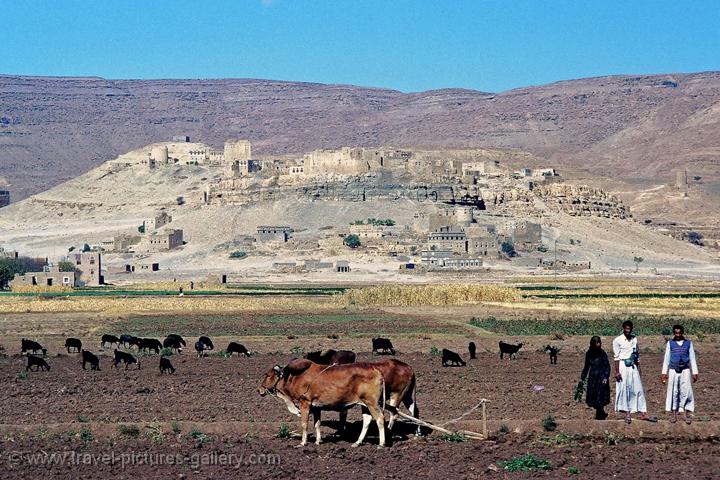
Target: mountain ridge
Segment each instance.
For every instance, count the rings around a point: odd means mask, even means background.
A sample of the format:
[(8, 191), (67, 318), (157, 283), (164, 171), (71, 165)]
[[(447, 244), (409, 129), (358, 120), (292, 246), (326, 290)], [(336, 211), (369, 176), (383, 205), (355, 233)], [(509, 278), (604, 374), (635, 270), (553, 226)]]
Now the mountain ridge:
[(197, 79), (109, 80), (97, 77), (36, 77), (0, 75), (0, 174), (11, 182), (14, 200), (19, 200), (81, 174), (119, 154), (150, 143), (167, 140), (174, 135), (187, 135), (198, 141), (219, 147), (226, 138), (249, 138), (255, 151), (262, 154), (298, 153), (319, 148), (364, 145), (409, 145), (431, 148), (493, 147), (522, 149), (562, 167), (582, 169), (601, 177), (654, 183), (672, 181), (675, 169), (686, 168), (705, 179), (709, 190), (716, 191), (720, 161), (720, 72), (699, 72), (686, 74), (616, 75), (567, 80), (491, 93), (459, 88), (446, 88), (410, 93), (376, 87), (255, 79)]

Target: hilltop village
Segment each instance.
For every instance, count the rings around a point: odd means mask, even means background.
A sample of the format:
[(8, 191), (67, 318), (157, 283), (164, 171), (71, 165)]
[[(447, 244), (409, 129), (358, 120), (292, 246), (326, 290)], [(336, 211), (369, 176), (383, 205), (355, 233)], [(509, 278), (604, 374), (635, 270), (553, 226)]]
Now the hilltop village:
[[(170, 276), (212, 278), (220, 282), (236, 280), (249, 270), (289, 278), (314, 272), (346, 275), (348, 279), (374, 263), (376, 272), (392, 272), (407, 279), (428, 274), (472, 275), (488, 271), (587, 273), (612, 271), (608, 264), (598, 265), (584, 243), (592, 238), (563, 229), (575, 218), (638, 227), (626, 206), (618, 198), (595, 187), (567, 182), (559, 171), (524, 152), (499, 149), (428, 150), (387, 147), (379, 148), (347, 147), (314, 151), (299, 155), (255, 156), (248, 140), (226, 140), (223, 150), (192, 142), (189, 137), (175, 137), (173, 141), (155, 144), (124, 154), (89, 173), (28, 201), (73, 223), (85, 225), (83, 218), (115, 218), (111, 227), (48, 240), (42, 246), (53, 246), (42, 273), (18, 275), (14, 285), (80, 285)], [(98, 278), (88, 283), (80, 272), (72, 280), (56, 267), (63, 261), (86, 265), (91, 260), (73, 256), (73, 248), (94, 256)], [(37, 256), (31, 243), (6, 242), (4, 246), (16, 255)], [(627, 269), (638, 268), (638, 256), (627, 255), (619, 260)], [(122, 192), (107, 193), (119, 185), (126, 185)], [(56, 255), (60, 248), (70, 250), (66, 255)]]

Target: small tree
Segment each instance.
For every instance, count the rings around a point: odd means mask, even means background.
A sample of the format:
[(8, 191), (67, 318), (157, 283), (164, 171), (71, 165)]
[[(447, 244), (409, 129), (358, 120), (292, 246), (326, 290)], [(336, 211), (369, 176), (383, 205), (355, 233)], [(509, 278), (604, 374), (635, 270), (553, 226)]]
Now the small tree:
[(501, 243), (501, 251), (506, 255), (509, 257), (513, 257), (517, 256), (517, 252), (516, 252), (513, 244), (511, 240), (507, 240)]
[(88, 243), (84, 244), (82, 251), (85, 252), (90, 252), (91, 250), (91, 248)]
[(636, 269), (635, 272), (637, 273), (639, 268), (639, 264), (643, 262), (644, 260), (644, 258), (643, 257), (635, 256), (633, 259), (636, 265)]
[(62, 272), (71, 272), (75, 271), (75, 265), (70, 261), (60, 261), (58, 264), (59, 270)]
[(145, 233), (145, 225), (143, 224), (137, 228), (138, 233), (143, 234)]
[(24, 273), (21, 263), (14, 259), (5, 258), (0, 260), (0, 289), (6, 288), (11, 280), (13, 280), (16, 273)]
[(686, 235), (687, 240), (691, 243), (696, 245), (701, 246), (703, 245), (702, 238), (703, 240), (703, 235), (697, 232), (693, 231), (689, 231)]
[(241, 259), (246, 257), (247, 256), (246, 252), (242, 251), (234, 251), (230, 254), (230, 258), (233, 259)]
[(344, 239), (344, 244), (349, 247), (354, 249), (362, 245), (359, 236), (355, 234), (349, 234), (351, 235), (347, 235)]

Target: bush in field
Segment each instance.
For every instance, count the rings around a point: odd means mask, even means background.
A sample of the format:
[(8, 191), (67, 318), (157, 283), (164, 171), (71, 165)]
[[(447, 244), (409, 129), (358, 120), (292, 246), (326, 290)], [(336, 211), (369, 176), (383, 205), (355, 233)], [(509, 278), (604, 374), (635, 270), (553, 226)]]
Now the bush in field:
[(533, 455), (528, 453), (527, 455), (519, 457), (515, 457), (507, 461), (499, 462), (498, 465), (505, 470), (511, 472), (516, 472), (520, 471), (527, 472), (531, 472), (541, 470), (547, 470), (551, 469), (551, 465), (549, 461), (536, 457)]
[(355, 234), (351, 234), (349, 235), (348, 235), (344, 238), (343, 243), (347, 246), (352, 249), (357, 248), (361, 246), (361, 242), (359, 236)]
[(277, 434), (276, 435), (277, 438), (290, 438), (291, 436), (291, 432), (289, 427), (286, 423), (282, 423)]
[(556, 421), (553, 416), (548, 414), (549, 415), (545, 416), (542, 422), (543, 428), (546, 431), (555, 431), (557, 427), (557, 425)]
[(246, 252), (242, 251), (233, 251), (230, 255), (229, 257), (232, 259), (241, 259), (247, 257), (247, 256)]
[(132, 438), (138, 438), (140, 435), (140, 430), (138, 426), (133, 424), (129, 425), (122, 424), (118, 426), (118, 430), (121, 435), (126, 436)]
[(440, 437), (441, 440), (447, 442), (456, 443), (467, 442), (467, 437), (461, 433), (455, 432), (453, 433), (443, 433)]
[(440, 356), (441, 354), (441, 350), (437, 348), (439, 347), (432, 346), (430, 349), (430, 354), (434, 356)]

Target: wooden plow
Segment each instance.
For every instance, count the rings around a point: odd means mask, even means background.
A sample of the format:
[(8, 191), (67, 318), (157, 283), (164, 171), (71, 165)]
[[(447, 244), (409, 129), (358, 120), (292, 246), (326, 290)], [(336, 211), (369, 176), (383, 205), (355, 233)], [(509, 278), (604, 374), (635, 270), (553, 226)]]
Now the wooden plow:
[[(488, 439), (488, 430), (486, 404), (490, 402), (485, 399), (481, 399), (479, 403), (472, 408), (456, 418), (443, 423), (440, 425), (435, 425), (416, 418), (397, 410), (397, 415), (407, 422), (413, 423), (448, 435), (459, 434), (471, 439), (480, 440)], [(464, 430), (459, 430), (453, 431), (443, 427), (451, 424), (456, 423), (466, 417), (477, 409), (482, 408), (482, 433), (475, 432)]]

